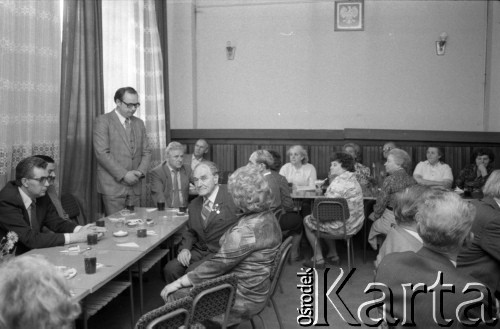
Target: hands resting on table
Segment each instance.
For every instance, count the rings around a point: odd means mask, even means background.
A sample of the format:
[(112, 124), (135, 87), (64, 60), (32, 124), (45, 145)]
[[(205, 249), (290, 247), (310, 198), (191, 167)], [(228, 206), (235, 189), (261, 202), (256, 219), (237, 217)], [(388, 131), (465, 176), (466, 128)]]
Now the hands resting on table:
[(88, 224), (82, 227), (76, 232), (70, 234), (70, 239), (71, 243), (87, 242), (87, 235), (93, 233), (97, 233), (98, 235), (98, 239), (101, 239), (104, 235), (104, 233), (108, 230), (104, 227), (99, 227), (92, 223), (93, 224)]

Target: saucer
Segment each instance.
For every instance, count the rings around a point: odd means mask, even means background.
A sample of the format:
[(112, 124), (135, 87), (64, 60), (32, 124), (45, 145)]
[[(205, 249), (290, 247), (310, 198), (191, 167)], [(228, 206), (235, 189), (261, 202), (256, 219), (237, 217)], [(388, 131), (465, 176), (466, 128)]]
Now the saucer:
[(117, 231), (112, 234), (116, 237), (123, 237), (128, 235), (128, 233), (129, 232), (125, 231), (119, 230), (121, 231)]
[(66, 279), (70, 279), (76, 275), (77, 271), (75, 268), (71, 268), (64, 266), (56, 266), (56, 267), (63, 275)]

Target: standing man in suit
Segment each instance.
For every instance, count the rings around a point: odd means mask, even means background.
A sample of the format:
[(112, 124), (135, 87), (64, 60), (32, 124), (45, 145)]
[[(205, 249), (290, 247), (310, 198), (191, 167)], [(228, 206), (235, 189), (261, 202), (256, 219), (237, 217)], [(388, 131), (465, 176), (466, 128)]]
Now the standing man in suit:
[(220, 248), (219, 241), (222, 235), (233, 225), (237, 222), (237, 209), (232, 198), (227, 190), (227, 185), (218, 185), (218, 167), (213, 163), (208, 161), (204, 161), (197, 166), (193, 173), (193, 179), (199, 196), (189, 204), (189, 219), (187, 223), (187, 229), (183, 232), (182, 239), (179, 249), (180, 251), (177, 258), (170, 261), (164, 268), (164, 273), (167, 284), (174, 281), (195, 268), (200, 264), (214, 255)]
[[(465, 323), (469, 323), (480, 316), (480, 307), (484, 307), (484, 321), (488, 321), (495, 315), (493, 301), (488, 298), (494, 296), (480, 296), (486, 291), (473, 290), (465, 294), (464, 289), (468, 284), (478, 282), (478, 280), (460, 272), (456, 267), (456, 260), (460, 249), (469, 238), (469, 234), (475, 214), (475, 207), (464, 201), (453, 192), (445, 192), (434, 190), (419, 207), (416, 215), (417, 225), (417, 231), (423, 241), (423, 247), (416, 253), (412, 251), (392, 253), (385, 256), (382, 260), (378, 268), (375, 282), (384, 284), (393, 294), (384, 294), (385, 312), (389, 325), (397, 326), (393, 320), (405, 321), (406, 325), (414, 324), (415, 328), (436, 328), (440, 326), (449, 326), (453, 328), (461, 328)], [(414, 294), (412, 288), (404, 289), (410, 285), (420, 292)], [(463, 307), (477, 298), (476, 303)], [(425, 286), (427, 291), (421, 291)]]
[(102, 115), (97, 118), (94, 126), (93, 141), (97, 162), (97, 190), (102, 196), (106, 214), (110, 215), (124, 208), (128, 196), (135, 206), (140, 206), (141, 180), (149, 168), (151, 153), (148, 143), (144, 122), (140, 119), (133, 116), (135, 112), (140, 106), (137, 91), (131, 87), (125, 87), (117, 90), (114, 97), (116, 108), (112, 112)]
[(167, 159), (159, 165), (150, 171), (151, 185), (151, 195), (155, 204), (160, 200), (165, 202), (166, 206), (172, 208), (184, 207), (188, 203), (189, 181), (191, 173), (191, 169), (183, 164), (184, 150), (184, 146), (178, 142), (173, 142), (169, 143), (166, 149), (166, 155)]
[(205, 161), (207, 160), (203, 157), (208, 153), (209, 145), (206, 140), (202, 139), (199, 139), (196, 143), (194, 148), (194, 152), (191, 154), (186, 154), (183, 159), (183, 164), (191, 168), (191, 170), (195, 170), (193, 169), (201, 162)]
[(476, 216), (472, 226), (472, 231), (474, 235), (471, 243), (463, 247), (458, 257), (458, 269), (488, 285), (492, 291), (496, 291), (497, 298), (500, 298), (500, 203), (500, 170), (495, 170), (490, 175), (483, 188), (483, 192), (485, 196), (482, 200), (474, 200), (470, 202), (477, 208)]
[[(87, 233), (106, 232), (106, 229), (89, 224), (85, 226), (78, 226), (73, 222), (62, 219), (47, 194), (47, 190), (53, 180), (47, 169), (47, 162), (37, 157), (29, 157), (22, 160), (16, 167), (16, 180), (9, 182), (0, 192), (0, 240), (10, 231), (17, 233), (19, 239), (17, 244), (16, 255), (18, 255), (35, 248), (44, 248), (87, 241)], [(42, 232), (42, 226), (46, 226), (53, 232)]]

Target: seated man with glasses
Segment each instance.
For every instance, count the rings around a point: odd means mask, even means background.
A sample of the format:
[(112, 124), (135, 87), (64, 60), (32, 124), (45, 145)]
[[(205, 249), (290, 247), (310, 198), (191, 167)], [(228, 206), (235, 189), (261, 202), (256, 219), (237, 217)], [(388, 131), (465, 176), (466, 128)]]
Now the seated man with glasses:
[[(16, 167), (16, 180), (8, 183), (0, 192), (0, 240), (10, 231), (16, 232), (19, 238), (16, 249), (16, 256), (34, 248), (44, 248), (86, 241), (88, 233), (103, 233), (107, 229), (100, 227), (95, 227), (94, 223), (84, 226), (78, 226), (73, 222), (64, 220), (60, 217), (46, 192), (54, 178), (48, 175), (47, 162), (37, 157), (29, 157), (22, 160)], [(52, 232), (42, 232), (42, 226), (48, 227)]]
[(41, 159), (47, 162), (47, 168), (49, 176), (48, 182), (50, 186), (47, 189), (46, 195), (48, 195), (56, 209), (59, 216), (66, 220), (70, 220), (69, 216), (63, 208), (62, 204), (57, 192), (55, 184), (56, 172), (55, 174), (56, 166), (55, 161), (52, 157), (45, 155), (35, 155), (33, 156)]

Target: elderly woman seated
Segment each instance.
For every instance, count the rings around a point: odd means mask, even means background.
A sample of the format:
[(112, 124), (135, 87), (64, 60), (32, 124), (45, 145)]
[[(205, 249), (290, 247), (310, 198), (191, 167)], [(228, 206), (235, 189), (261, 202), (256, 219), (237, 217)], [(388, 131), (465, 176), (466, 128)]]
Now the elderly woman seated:
[[(193, 270), (165, 287), (160, 294), (165, 301), (174, 292), (173, 299), (187, 294), (186, 288), (230, 272), (235, 273), (238, 279), (235, 303), (231, 310), (228, 323), (232, 324), (239, 323), (243, 320), (248, 319), (262, 308), (270, 288), (270, 276), (275, 257), (280, 245), (282, 236), (278, 222), (270, 209), (271, 198), (269, 186), (259, 170), (252, 166), (246, 166), (239, 169), (229, 177), (228, 189), (237, 207), (241, 208), (242, 214), (237, 224), (224, 233), (220, 240), (220, 249), (211, 259), (206, 261)], [(217, 317), (214, 321), (221, 321)]]
[(368, 239), (371, 246), (376, 250), (381, 243), (379, 235), (384, 236), (388, 234), (392, 226), (396, 224), (393, 211), (395, 203), (395, 194), (403, 190), (408, 187), (416, 184), (415, 180), (407, 172), (411, 165), (411, 159), (406, 151), (399, 149), (392, 149), (389, 153), (385, 164), (385, 168), (388, 175), (384, 180), (382, 187), (375, 204), (373, 213), (368, 217), (374, 221), (371, 228)]
[(422, 240), (417, 231), (417, 225), (415, 217), (419, 205), (423, 203), (427, 197), (431, 194), (432, 189), (428, 187), (419, 185), (414, 185), (396, 194), (394, 212), (396, 224), (389, 232), (380, 249), (375, 264), (377, 268), (385, 255), (395, 252), (412, 251), (418, 251), (422, 246)]
[(444, 161), (444, 152), (442, 148), (434, 146), (429, 146), (426, 153), (427, 160), (419, 162), (415, 168), (413, 175), (418, 184), (447, 189), (451, 188), (453, 181), (453, 176), (451, 168)]
[(470, 192), (479, 191), (481, 190), (493, 170), (493, 164), (495, 157), (493, 152), (487, 148), (479, 148), (474, 150), (471, 159), (471, 164), (461, 170), (455, 182), (457, 187), (461, 189), (470, 189)]
[[(312, 164), (308, 163), (309, 158), (307, 152), (303, 146), (299, 145), (293, 145), (287, 152), (290, 162), (283, 165), (279, 171), (279, 174), (284, 176), (287, 180), (293, 186), (293, 190), (300, 190), (307, 189), (314, 190), (316, 187), (317, 173), (315, 168)], [(306, 201), (302, 203), (300, 212), (303, 217), (310, 214), (311, 212), (310, 202)]]
[(24, 255), (5, 262), (0, 267), (0, 320), (0, 328), (17, 329), (35, 328), (40, 329), (65, 329), (73, 328), (73, 322), (80, 313), (80, 304), (72, 298), (67, 281), (59, 270), (43, 258), (39, 257)]
[[(324, 196), (334, 198), (345, 198), (348, 204), (350, 216), (346, 222), (347, 234), (352, 235), (358, 232), (364, 223), (363, 198), (361, 187), (356, 178), (354, 172), (354, 158), (345, 153), (335, 153), (332, 158), (330, 173), (334, 178), (327, 190)], [(325, 267), (325, 262), (338, 265), (340, 261), (337, 252), (335, 240), (324, 239), (329, 251), (324, 259), (319, 243), (316, 253), (316, 268), (320, 269)], [(334, 236), (336, 235), (341, 236), (344, 234), (344, 223), (340, 221), (330, 221), (332, 222), (319, 223), (319, 230)], [(315, 232), (318, 222), (310, 215), (304, 218), (304, 223), (306, 235), (309, 242), (312, 246), (316, 246), (316, 237)], [(304, 266), (313, 268), (314, 263), (314, 259), (304, 262)]]
[(371, 190), (372, 186), (376, 185), (376, 181), (370, 176), (370, 168), (360, 163), (361, 159), (361, 148), (358, 144), (352, 143), (348, 143), (343, 146), (343, 152), (351, 155), (354, 159), (355, 163), (354, 162), (355, 174), (356, 178), (360, 184), (362, 188), (364, 196), (372, 196)]
[[(424, 202), (420, 204), (416, 215), (417, 231), (423, 242), (423, 247), (417, 252), (410, 251), (393, 253), (384, 257), (377, 270), (375, 281), (392, 292), (381, 297), (384, 303), (385, 318), (389, 325), (400, 327), (406, 324), (418, 328), (436, 328), (446, 326), (456, 328), (460, 328), (478, 321), (473, 327), (485, 327), (484, 321), (490, 321), (494, 315), (493, 296), (475, 279), (456, 268), (457, 255), (462, 247), (470, 238), (469, 234), (474, 219), (475, 207), (452, 192), (433, 190)], [(430, 287), (434, 287), (434, 292), (430, 292)], [(381, 295), (377, 293), (375, 299)]]

